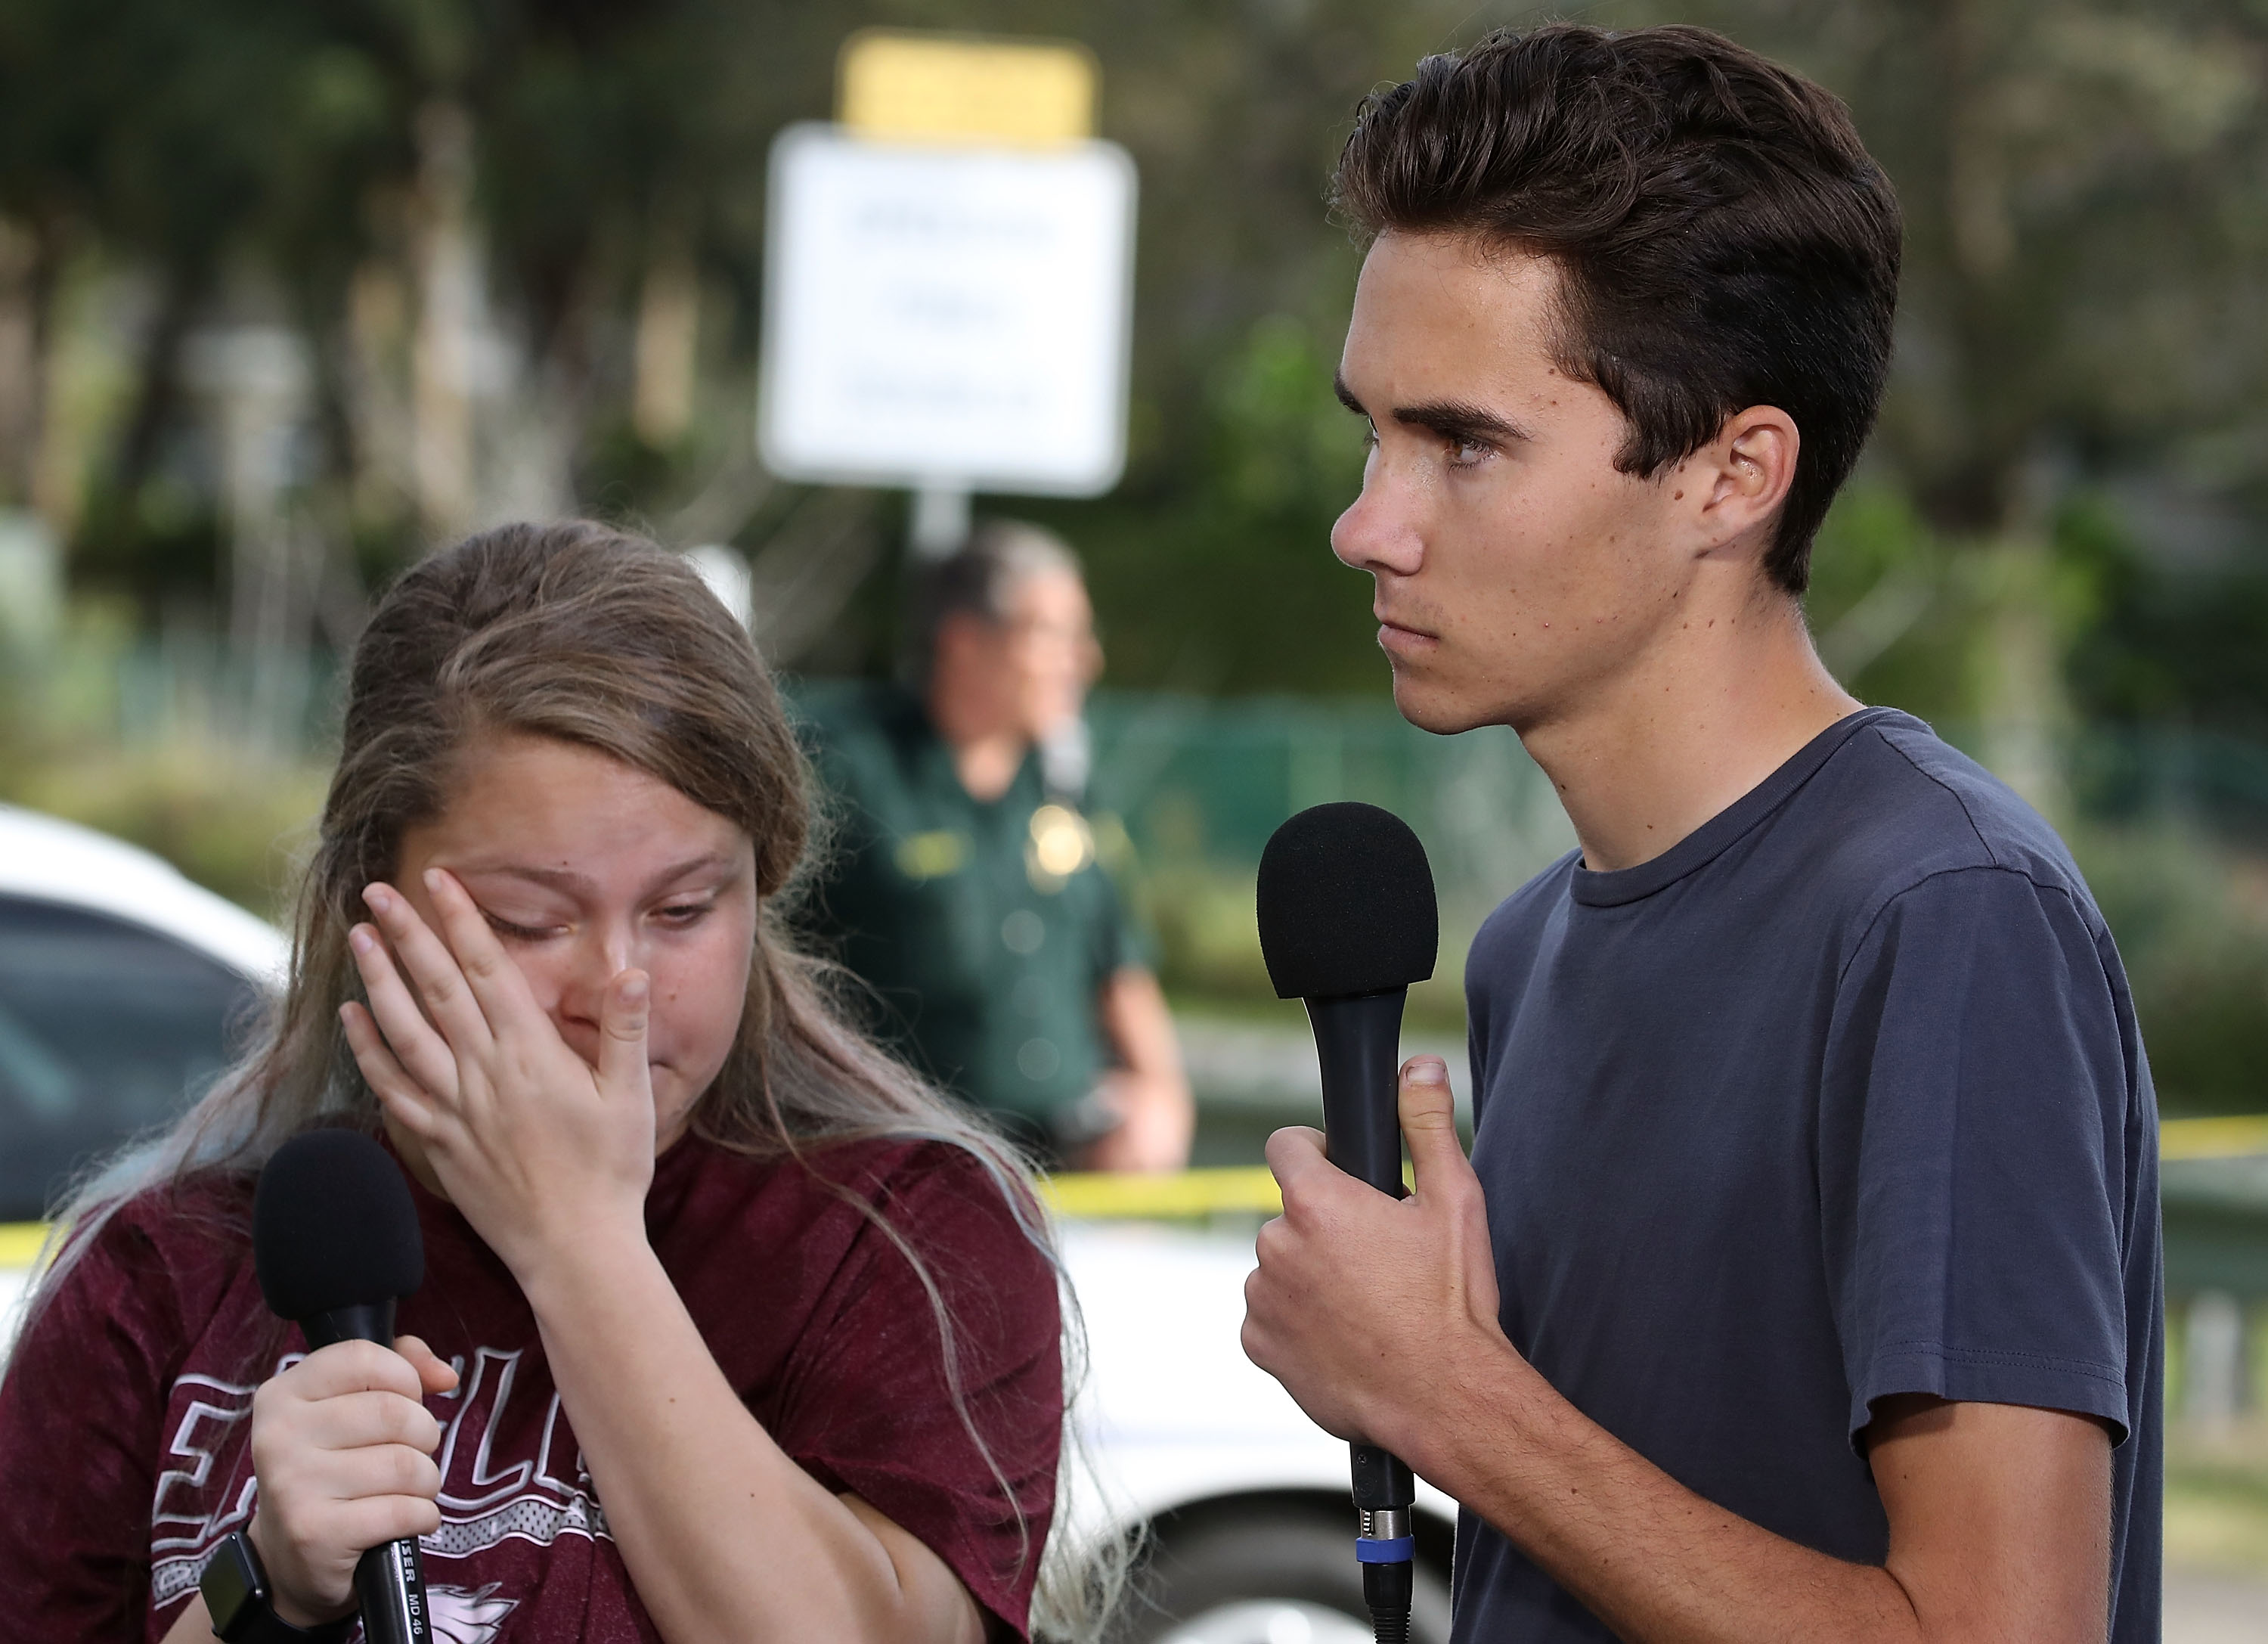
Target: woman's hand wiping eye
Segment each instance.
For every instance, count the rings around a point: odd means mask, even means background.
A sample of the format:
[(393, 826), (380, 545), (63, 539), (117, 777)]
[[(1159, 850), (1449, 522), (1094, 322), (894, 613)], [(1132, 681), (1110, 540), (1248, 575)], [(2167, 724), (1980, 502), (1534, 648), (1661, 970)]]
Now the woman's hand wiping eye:
[(364, 895), (373, 922), (353, 928), (350, 940), (368, 1004), (346, 1003), (340, 1014), (356, 1061), (389, 1118), (417, 1140), (443, 1190), (526, 1287), (544, 1257), (591, 1237), (643, 1238), (644, 1198), (652, 1173), (657, 1120), (647, 1046), (650, 981), (644, 969), (622, 968), (598, 984), (592, 1055), (571, 1046), (504, 945), (550, 935), (485, 914), (454, 876), (437, 868), (423, 875), (431, 922), (395, 887), (374, 883)]

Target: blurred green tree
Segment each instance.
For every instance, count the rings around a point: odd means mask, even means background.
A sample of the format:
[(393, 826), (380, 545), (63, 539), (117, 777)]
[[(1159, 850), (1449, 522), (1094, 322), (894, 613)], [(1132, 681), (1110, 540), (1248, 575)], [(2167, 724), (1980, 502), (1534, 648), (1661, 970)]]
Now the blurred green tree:
[[(195, 327), (263, 302), (306, 338), (314, 366), (318, 512), (327, 534), (359, 542), (369, 575), (486, 509), (585, 507), (760, 548), (803, 500), (752, 473), (746, 432), (760, 280), (765, 149), (782, 123), (827, 114), (840, 42), (873, 24), (1071, 36), (1104, 63), (1102, 128), (1135, 151), (1143, 175), (1132, 462), (1118, 494), (1089, 505), (1000, 504), (1046, 515), (1091, 548), (1122, 682), (1378, 690), (1361, 580), (1329, 560), (1327, 526), (1357, 484), (1353, 429), (1340, 441), (1326, 387), (1358, 254), (1322, 210), (1324, 182), (1358, 97), (1434, 49), (1541, 13), (1528, 6), (1284, 0), (1233, 7), (1092, 0), (314, 0), (297, 7), (223, 0), (188, 11), (141, 0), (16, 0), (0, 11), (0, 498), (29, 499), (78, 531), (78, 564), (146, 593), (214, 574), (214, 523), (151, 478), (186, 427), (181, 344)], [(1599, 20), (1702, 19), (1782, 57), (1844, 92), (1900, 188), (1911, 224), (1901, 350), (1859, 524), (1830, 534), (1814, 612), (1864, 689), (1928, 677), (1945, 711), (1988, 721), (2011, 765), (2071, 711), (2058, 659), (2108, 655), (2066, 583), (2115, 574), (2101, 554), (2058, 562), (2054, 521), (2101, 475), (2183, 466), (2256, 473), (2264, 367), (2263, 18), (2248, 0), (1697, 0), (1675, 7), (1610, 0)], [(132, 380), (83, 500), (70, 464), (43, 458), (43, 372), (5, 365), (55, 355), (57, 291), (85, 268), (132, 270), (141, 282)], [(2091, 605), (2162, 701), (2216, 689), (2188, 666), (2191, 609), (2228, 636), (2203, 648), (2239, 657), (2248, 601), (2168, 593), (2145, 557), (2117, 575), (2130, 597)], [(1866, 536), (1864, 581), (1834, 568), (1835, 543)], [(1261, 598), (1299, 620), (1292, 640), (1249, 620)], [(836, 645), (831, 666), (880, 666), (876, 645)], [(1859, 520), (1896, 492), (1911, 529)]]
[[(1909, 620), (1924, 650), (1950, 624), (1970, 630), (1965, 715), (1981, 720), (1996, 762), (2037, 798), (2056, 801), (2048, 742), (2073, 714), (2064, 668), (2086, 625), (2113, 608), (2071, 585), (2106, 569), (2100, 553), (2058, 556), (2058, 518), (2104, 475), (2178, 465), (2185, 452), (2252, 424), (2268, 385), (2268, 330), (2259, 298), (2268, 263), (2268, 214), (2259, 208), (2268, 154), (2263, 14), (2242, 0), (2182, 0), (2149, 5), (2100, 0), (1875, 0), (1846, 5), (1736, 0), (1680, 7), (1815, 75), (1850, 100), (1866, 139), (1896, 181), (1908, 226), (1898, 354), (1872, 468), (1912, 499), (1918, 523), (1906, 559), (1881, 572), (1935, 591)], [(1879, 613), (1903, 585), (1885, 582)]]

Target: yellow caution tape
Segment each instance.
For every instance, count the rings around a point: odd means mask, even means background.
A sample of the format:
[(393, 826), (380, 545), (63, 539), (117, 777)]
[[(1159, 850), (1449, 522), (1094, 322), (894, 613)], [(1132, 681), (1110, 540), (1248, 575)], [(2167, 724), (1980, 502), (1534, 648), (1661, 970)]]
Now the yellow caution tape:
[(0, 1269), (19, 1269), (32, 1267), (48, 1237), (48, 1227), (41, 1223), (0, 1224)]
[[(1042, 1180), (1042, 1197), (1059, 1215), (1086, 1220), (1183, 1220), (1220, 1215), (1275, 1215), (1282, 1210), (1280, 1190), (1268, 1168), (1255, 1167), (1200, 1168), (1156, 1176), (1064, 1172)], [(2161, 1123), (2161, 1154), (2167, 1161), (2239, 1157), (2268, 1154), (2268, 1115), (2170, 1119)], [(0, 1270), (33, 1265), (49, 1231), (44, 1223), (0, 1224)]]
[(1178, 1219), (1233, 1213), (1277, 1214), (1282, 1207), (1280, 1191), (1267, 1168), (1199, 1168), (1162, 1175), (1062, 1174), (1045, 1179), (1042, 1190), (1051, 1207), (1062, 1215), (1091, 1220)]
[[(1197, 1168), (1176, 1174), (1151, 1176), (1065, 1173), (1044, 1180), (1042, 1190), (1051, 1207), (1063, 1216), (1092, 1220), (1181, 1220), (1226, 1214), (1278, 1214), (1281, 1209), (1280, 1191), (1265, 1168)], [(2240, 1117), (2177, 1118), (2161, 1122), (2161, 1155), (2166, 1161), (2239, 1157), (2268, 1154), (2268, 1114)]]
[(2268, 1115), (2180, 1118), (2161, 1121), (2161, 1157), (2168, 1161), (2235, 1157), (2268, 1154)]

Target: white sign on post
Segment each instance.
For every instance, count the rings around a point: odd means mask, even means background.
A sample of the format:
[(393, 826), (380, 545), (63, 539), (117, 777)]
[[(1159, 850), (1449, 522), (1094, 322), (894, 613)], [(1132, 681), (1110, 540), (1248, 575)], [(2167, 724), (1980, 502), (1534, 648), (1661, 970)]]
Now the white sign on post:
[(758, 442), (767, 466), (791, 480), (1085, 497), (1108, 490), (1123, 468), (1135, 187), (1133, 163), (1117, 145), (1093, 140), (1025, 150), (878, 141), (808, 123), (784, 130), (772, 149)]

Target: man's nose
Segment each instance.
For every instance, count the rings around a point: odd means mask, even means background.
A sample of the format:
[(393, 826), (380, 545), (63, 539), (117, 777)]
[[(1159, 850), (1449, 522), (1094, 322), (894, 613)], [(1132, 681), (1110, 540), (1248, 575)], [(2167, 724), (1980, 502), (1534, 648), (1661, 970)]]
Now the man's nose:
[(1422, 537), (1418, 527), (1420, 499), (1409, 483), (1393, 471), (1381, 453), (1373, 452), (1366, 468), (1362, 490), (1335, 523), (1330, 537), (1333, 552), (1340, 561), (1354, 569), (1404, 575), (1415, 573), (1423, 560)]

